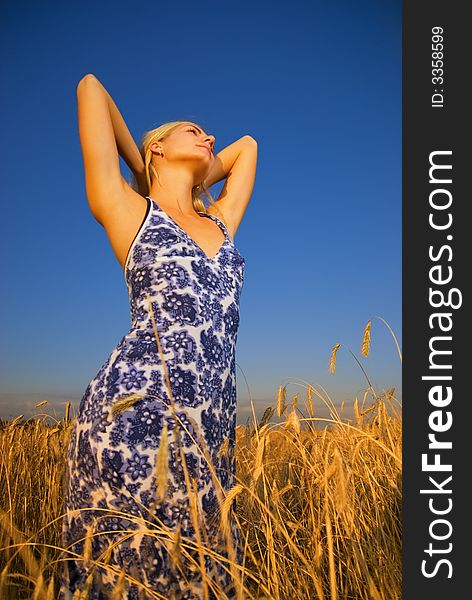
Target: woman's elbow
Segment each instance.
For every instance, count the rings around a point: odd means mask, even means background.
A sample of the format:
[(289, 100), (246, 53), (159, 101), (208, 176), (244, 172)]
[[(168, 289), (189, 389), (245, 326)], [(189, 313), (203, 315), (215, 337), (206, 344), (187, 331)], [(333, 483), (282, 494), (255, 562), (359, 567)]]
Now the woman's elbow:
[(88, 73), (80, 79), (77, 85), (77, 87), (83, 82), (92, 79), (96, 79), (96, 78), (92, 73)]
[(250, 143), (256, 145), (257, 147), (257, 142), (253, 137), (249, 135), (245, 135), (244, 137), (243, 135), (243, 139)]

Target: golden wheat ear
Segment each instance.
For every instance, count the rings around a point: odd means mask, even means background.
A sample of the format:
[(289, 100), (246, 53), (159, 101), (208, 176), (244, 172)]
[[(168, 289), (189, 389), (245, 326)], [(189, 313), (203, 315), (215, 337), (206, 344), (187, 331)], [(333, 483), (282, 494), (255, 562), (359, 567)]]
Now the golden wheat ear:
[(277, 416), (280, 417), (283, 413), (286, 407), (286, 388), (280, 384), (278, 389), (277, 404)]
[(329, 370), (330, 374), (333, 374), (335, 370), (336, 362), (336, 354), (341, 344), (337, 343), (339, 344), (335, 344), (332, 350), (330, 360), (329, 366)]
[(168, 434), (167, 421), (165, 421), (158, 450), (156, 454), (155, 463), (155, 470), (157, 477), (157, 489), (161, 500), (164, 500), (166, 495), (169, 465), (169, 451)]
[(370, 344), (371, 338), (370, 334), (371, 328), (371, 320), (369, 320), (366, 325), (364, 329), (363, 336), (361, 351), (361, 355), (363, 356), (367, 356), (369, 352), (370, 348)]
[(144, 396), (140, 394), (132, 394), (122, 398), (114, 403), (111, 409), (112, 418), (116, 418), (120, 413), (124, 412), (134, 405), (137, 401), (143, 398)]

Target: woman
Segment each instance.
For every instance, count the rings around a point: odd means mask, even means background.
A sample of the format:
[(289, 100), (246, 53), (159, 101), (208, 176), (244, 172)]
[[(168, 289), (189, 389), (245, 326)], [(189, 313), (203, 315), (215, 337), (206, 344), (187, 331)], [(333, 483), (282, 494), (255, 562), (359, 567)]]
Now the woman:
[[(245, 260), (232, 242), (252, 194), (257, 162), (257, 142), (246, 135), (214, 155), (215, 137), (189, 121), (173, 121), (146, 133), (138, 150), (113, 100), (97, 78), (88, 73), (77, 87), (79, 128), (85, 171), (86, 191), (92, 214), (105, 229), (124, 274), (130, 298), (131, 328), (118, 343), (84, 392), (72, 432), (67, 458), (62, 546), (68, 550), (61, 575), (61, 599), (71, 598), (78, 589), (87, 600), (111, 598), (113, 588), (120, 598), (148, 598), (144, 586), (167, 599), (234, 598), (234, 579), (229, 574), (231, 559), (238, 565), (242, 559), (241, 536), (232, 511), (226, 529), (219, 520), (225, 494), (235, 483), (236, 372), (235, 355)], [(219, 199), (207, 211), (199, 193), (209, 196), (208, 187), (226, 177)], [(130, 186), (120, 173), (118, 151), (135, 177)], [(228, 559), (219, 561), (200, 550), (202, 545)], [(182, 538), (180, 559), (175, 559), (179, 532)]]

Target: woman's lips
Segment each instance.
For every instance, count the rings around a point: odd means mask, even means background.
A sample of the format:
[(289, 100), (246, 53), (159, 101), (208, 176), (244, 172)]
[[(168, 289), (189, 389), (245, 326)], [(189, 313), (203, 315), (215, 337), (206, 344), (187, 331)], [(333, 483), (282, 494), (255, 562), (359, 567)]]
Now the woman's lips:
[(211, 149), (207, 146), (203, 145), (198, 145), (196, 146), (204, 148), (211, 154), (212, 154), (212, 153)]

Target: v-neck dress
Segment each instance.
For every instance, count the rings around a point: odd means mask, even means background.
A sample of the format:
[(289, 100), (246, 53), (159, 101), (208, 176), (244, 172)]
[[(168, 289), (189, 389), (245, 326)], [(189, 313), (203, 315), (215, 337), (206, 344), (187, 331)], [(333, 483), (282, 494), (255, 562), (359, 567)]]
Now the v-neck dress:
[[(182, 555), (180, 566), (171, 560), (168, 531), (180, 530), (182, 541), (201, 539), (202, 544), (231, 559), (217, 516), (220, 498), (236, 483), (235, 435), (236, 425), (236, 384), (235, 353), (239, 321), (240, 296), (244, 277), (245, 260), (233, 243), (223, 222), (213, 214), (201, 213), (215, 221), (225, 233), (225, 239), (215, 256), (211, 258), (151, 197), (147, 197), (147, 212), (129, 250), (124, 270), (130, 305), (131, 328), (119, 341), (86, 389), (74, 422), (67, 454), (64, 488), (65, 502), (62, 529), (63, 548), (67, 548), (60, 579), (61, 600), (71, 598), (75, 591), (89, 586), (88, 600), (107, 599), (116, 585), (117, 569), (123, 568), (128, 574), (165, 598), (192, 600), (203, 598), (201, 568), (192, 568), (191, 559)], [(225, 596), (211, 592), (209, 598), (235, 598), (234, 580), (228, 573), (230, 564), (204, 557), (205, 570), (209, 579), (225, 591)], [(232, 501), (228, 529), (235, 552), (233, 559), (240, 565), (242, 560), (241, 533), (235, 520), (236, 503)], [(128, 599), (150, 598), (137, 585), (127, 581), (122, 597)], [(187, 481), (196, 492), (199, 526), (196, 531), (190, 514), (192, 507)], [(163, 468), (167, 468), (165, 495), (161, 498), (158, 474)], [(109, 568), (93, 564), (107, 548)], [(200, 560), (196, 546), (185, 549), (198, 567)], [(168, 448), (166, 456), (162, 441), (166, 431)], [(155, 535), (144, 534), (143, 521)], [(84, 561), (83, 552), (91, 552), (91, 562)], [(184, 455), (189, 478), (185, 475), (181, 451)], [(92, 535), (91, 543), (83, 545), (87, 534)]]

